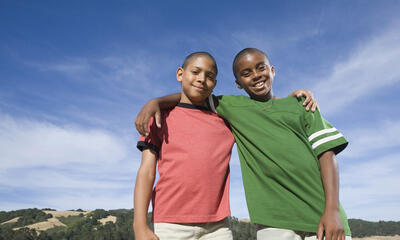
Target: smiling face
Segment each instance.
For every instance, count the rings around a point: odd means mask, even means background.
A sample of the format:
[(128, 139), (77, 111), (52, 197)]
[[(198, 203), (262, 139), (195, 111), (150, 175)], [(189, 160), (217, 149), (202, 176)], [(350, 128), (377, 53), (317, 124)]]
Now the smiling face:
[(253, 51), (244, 55), (239, 59), (237, 60), (235, 69), (236, 69), (235, 75), (238, 88), (243, 88), (249, 95), (253, 99), (260, 101), (267, 101), (273, 97), (272, 88), (273, 79), (274, 75), (274, 68), (270, 66), (270, 64), (266, 56), (261, 52), (257, 51)]
[(178, 68), (177, 73), (177, 80), (182, 83), (181, 100), (182, 103), (187, 103), (195, 105), (204, 106), (205, 100), (212, 92), (216, 84), (216, 65), (213, 59), (207, 56), (199, 56), (194, 58), (183, 68)]

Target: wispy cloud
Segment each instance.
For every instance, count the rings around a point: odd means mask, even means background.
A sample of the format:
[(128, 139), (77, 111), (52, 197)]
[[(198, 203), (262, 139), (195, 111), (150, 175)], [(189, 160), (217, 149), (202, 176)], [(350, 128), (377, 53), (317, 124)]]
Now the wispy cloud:
[(46, 72), (47, 71), (53, 71), (65, 73), (70, 74), (77, 74), (82, 73), (88, 71), (91, 67), (89, 62), (84, 58), (74, 58), (62, 63), (50, 63), (44, 64), (46, 63), (33, 62), (29, 62), (28, 65), (35, 67), (40, 71)]
[[(354, 51), (347, 60), (338, 63), (334, 66), (332, 71), (329, 76), (323, 78), (323, 81), (318, 80), (313, 90), (316, 94), (319, 101), (320, 105), (324, 112), (329, 114), (337, 111), (342, 107), (349, 104), (362, 97), (367, 96), (377, 91), (382, 88), (392, 86), (400, 81), (400, 48), (400, 31), (399, 25), (396, 25), (381, 34), (376, 34), (369, 40), (361, 44), (358, 48), (353, 50)], [(331, 100), (334, 96), (334, 101)]]
[(16, 199), (2, 200), (1, 210), (12, 210), (36, 207), (37, 208), (43, 208), (47, 207), (59, 210), (82, 209), (92, 210), (100, 208), (105, 209), (133, 208), (133, 188), (132, 188), (121, 191), (100, 191), (97, 189), (87, 189), (83, 191), (78, 191), (75, 189), (42, 189), (34, 193), (30, 192), (28, 199), (21, 197)]
[(0, 169), (4, 170), (11, 167), (43, 166), (55, 166), (63, 164), (76, 163), (94, 163), (117, 162), (126, 157), (128, 152), (126, 144), (121, 141), (118, 137), (104, 131), (95, 129), (80, 129), (76, 126), (57, 126), (50, 123), (25, 120), (16, 120), (8, 116), (2, 115), (0, 123), (0, 148), (2, 163)]
[(375, 128), (363, 128), (351, 130), (348, 135), (350, 142), (349, 149), (343, 153), (343, 156), (349, 157), (358, 158), (369, 156), (373, 153), (379, 153), (386, 152), (392, 148), (400, 148), (400, 140), (398, 136), (400, 135), (400, 121), (386, 120), (387, 121), (374, 122)]
[[(55, 73), (64, 75), (68, 80), (83, 83), (87, 83), (96, 88), (101, 90), (105, 93), (112, 94), (116, 96), (121, 94), (129, 96), (142, 98), (154, 93), (162, 94), (165, 89), (164, 85), (157, 85), (157, 89), (153, 87), (161, 76), (165, 76), (163, 61), (155, 56), (148, 56), (141, 54), (137, 54), (133, 57), (128, 55), (118, 55), (102, 56), (97, 58), (79, 57), (71, 57), (63, 59), (57, 62), (33, 61), (25, 61), (25, 64), (32, 67), (42, 73), (51, 76)], [(59, 77), (54, 78), (59, 80)]]
[[(39, 207), (52, 207), (60, 209), (73, 208), (109, 208), (132, 207), (131, 202), (133, 184), (137, 169), (140, 163), (140, 155), (129, 142), (125, 136), (118, 136), (102, 129), (85, 129), (75, 125), (71, 126), (61, 126), (46, 122), (41, 122), (29, 119), (20, 119), (2, 114), (0, 118), (0, 158), (2, 162), (0, 169), (0, 188), (3, 195), (0, 200), (2, 206), (9, 209), (22, 208), (29, 205)], [(67, 203), (66, 198), (72, 201)]]
[(345, 168), (342, 169), (341, 174), (342, 183), (341, 184), (341, 197), (343, 204), (347, 211), (349, 217), (355, 217), (370, 220), (380, 220), (385, 219), (400, 220), (398, 213), (399, 208), (398, 204), (400, 197), (400, 185), (396, 183), (400, 182), (400, 175), (398, 174), (400, 170), (400, 153), (396, 153), (385, 156), (368, 160), (361, 161), (348, 163)]
[(341, 199), (349, 217), (376, 221), (379, 220), (400, 220), (400, 216), (397, 214), (399, 209), (398, 203), (400, 200), (400, 185), (395, 183), (400, 182), (400, 150), (399, 152), (400, 142), (398, 139), (400, 132), (400, 122), (396, 120), (382, 120), (384, 121), (372, 123), (375, 127), (358, 128), (351, 130), (347, 133), (350, 143), (347, 149), (339, 155), (341, 178)]

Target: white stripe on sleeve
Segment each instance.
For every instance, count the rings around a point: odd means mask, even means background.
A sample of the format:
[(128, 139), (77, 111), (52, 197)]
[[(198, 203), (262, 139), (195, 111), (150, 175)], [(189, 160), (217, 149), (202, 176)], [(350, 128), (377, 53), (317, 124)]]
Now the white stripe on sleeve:
[(335, 128), (330, 128), (328, 129), (324, 129), (314, 133), (310, 136), (309, 136), (308, 140), (311, 142), (313, 139), (319, 136), (324, 134), (329, 133), (336, 131), (338, 130)]
[(319, 140), (312, 145), (312, 149), (314, 149), (318, 147), (320, 145), (333, 140), (337, 139), (341, 137), (342, 137), (344, 136), (340, 133), (337, 134), (332, 136), (326, 137), (322, 139)]

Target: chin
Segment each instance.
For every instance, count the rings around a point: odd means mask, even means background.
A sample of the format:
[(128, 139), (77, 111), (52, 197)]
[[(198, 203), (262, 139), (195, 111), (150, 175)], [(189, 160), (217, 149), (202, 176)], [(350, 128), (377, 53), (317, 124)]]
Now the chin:
[(190, 102), (197, 103), (204, 102), (206, 98), (207, 97), (199, 96), (191, 96), (189, 99), (192, 101)]

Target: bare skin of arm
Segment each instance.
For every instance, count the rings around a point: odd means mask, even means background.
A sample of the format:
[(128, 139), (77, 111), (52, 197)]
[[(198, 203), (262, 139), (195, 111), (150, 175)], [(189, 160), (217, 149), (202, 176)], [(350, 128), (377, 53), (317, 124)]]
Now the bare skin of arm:
[(178, 93), (173, 94), (149, 100), (142, 108), (138, 114), (135, 121), (135, 125), (138, 132), (143, 136), (148, 136), (148, 126), (150, 118), (154, 116), (157, 127), (161, 129), (161, 114), (160, 109), (167, 109), (172, 108), (177, 105), (180, 101), (181, 94)]
[(145, 149), (142, 153), (142, 160), (141, 165), (137, 174), (135, 187), (134, 194), (134, 220), (133, 227), (136, 240), (160, 240), (151, 230), (147, 224), (147, 217), (148, 209), (152, 193), (152, 190), (155, 179), (156, 171), (156, 162), (157, 158), (156, 153), (149, 149)]
[[(172, 108), (178, 104), (180, 100), (180, 93), (173, 94), (162, 97), (152, 99), (146, 103), (138, 114), (135, 121), (135, 125), (138, 132), (143, 136), (148, 136), (148, 125), (150, 118), (154, 116), (157, 127), (161, 128), (161, 120), (160, 115), (161, 117), (160, 109), (167, 109)], [(306, 108), (306, 112), (310, 110), (314, 112), (318, 106), (316, 101), (313, 95), (310, 91), (306, 90), (296, 90), (290, 94), (290, 96), (299, 98), (302, 97), (307, 97), (303, 104)]]
[(319, 221), (317, 235), (318, 239), (322, 240), (324, 235), (326, 240), (345, 240), (345, 235), (343, 226), (342, 221), (340, 217), (339, 206), (339, 177), (337, 163), (334, 151), (328, 151), (320, 155), (319, 160), (321, 172), (321, 176), (324, 188), (325, 196), (325, 210)]

